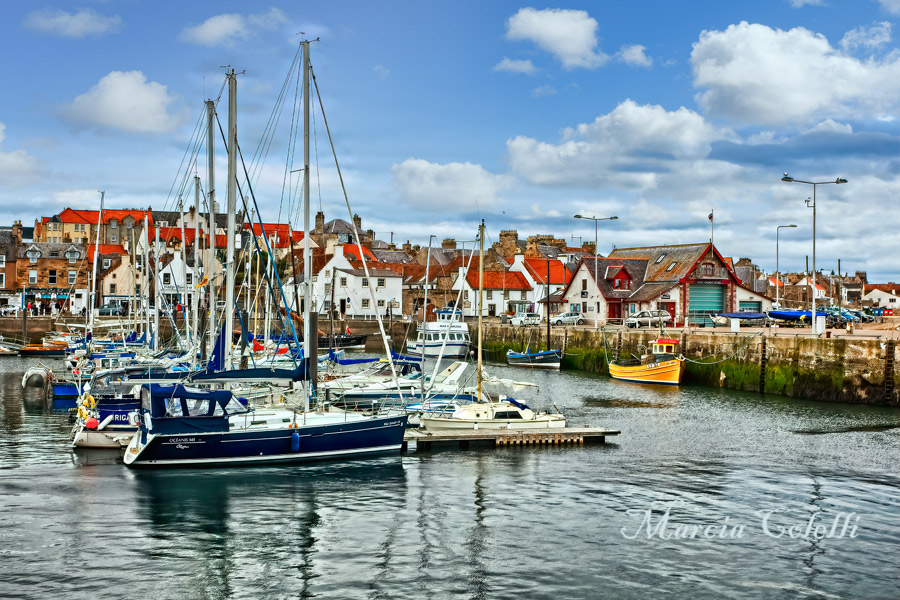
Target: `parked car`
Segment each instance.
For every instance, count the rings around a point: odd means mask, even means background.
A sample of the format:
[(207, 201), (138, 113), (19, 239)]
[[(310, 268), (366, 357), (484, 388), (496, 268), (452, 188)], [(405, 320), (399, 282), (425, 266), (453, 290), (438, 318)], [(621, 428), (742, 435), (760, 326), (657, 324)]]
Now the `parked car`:
[(514, 326), (539, 325), (541, 322), (541, 316), (537, 313), (518, 313), (510, 319), (510, 324)]
[(117, 303), (111, 303), (99, 307), (97, 310), (99, 316), (120, 316), (122, 312), (120, 305)]
[(884, 308), (883, 311), (883, 315), (886, 316), (893, 316), (894, 314), (894, 309), (892, 308)]
[(653, 310), (651, 311), (642, 311), (630, 316), (625, 319), (625, 326), (635, 328), (645, 326), (656, 326), (668, 324), (672, 319), (671, 315), (667, 311), (659, 310)]
[(559, 325), (572, 324), (581, 325), (585, 323), (585, 320), (582, 313), (576, 312), (567, 312), (555, 316), (551, 318), (551, 325)]

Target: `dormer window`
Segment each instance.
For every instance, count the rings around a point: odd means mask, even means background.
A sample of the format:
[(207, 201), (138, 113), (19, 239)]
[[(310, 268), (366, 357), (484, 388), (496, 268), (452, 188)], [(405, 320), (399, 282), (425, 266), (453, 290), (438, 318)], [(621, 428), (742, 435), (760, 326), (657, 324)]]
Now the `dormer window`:
[(117, 221), (114, 219), (110, 221), (110, 228), (113, 229), (117, 229)]
[(41, 253), (36, 247), (32, 246), (26, 253), (26, 257), (27, 256), (31, 264), (37, 264), (38, 259), (41, 255)]

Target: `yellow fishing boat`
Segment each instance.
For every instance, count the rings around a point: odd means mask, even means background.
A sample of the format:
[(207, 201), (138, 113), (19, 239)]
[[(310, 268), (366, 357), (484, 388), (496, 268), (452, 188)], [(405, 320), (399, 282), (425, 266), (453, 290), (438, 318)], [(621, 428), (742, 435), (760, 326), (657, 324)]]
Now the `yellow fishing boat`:
[(652, 352), (643, 356), (638, 360), (615, 360), (610, 362), (609, 367), (610, 374), (613, 378), (626, 381), (671, 385), (679, 385), (684, 363), (682, 358), (676, 356), (675, 349), (679, 341), (675, 339), (665, 338), (659, 338), (652, 343)]

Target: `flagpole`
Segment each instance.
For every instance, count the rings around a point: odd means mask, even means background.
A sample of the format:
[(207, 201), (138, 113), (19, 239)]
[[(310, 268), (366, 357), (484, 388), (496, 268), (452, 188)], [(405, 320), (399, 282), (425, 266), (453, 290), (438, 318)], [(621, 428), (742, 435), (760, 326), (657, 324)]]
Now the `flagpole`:
[(714, 211), (712, 208), (711, 211), (709, 215), (709, 218), (711, 226), (711, 234), (710, 243), (713, 247), (714, 245)]

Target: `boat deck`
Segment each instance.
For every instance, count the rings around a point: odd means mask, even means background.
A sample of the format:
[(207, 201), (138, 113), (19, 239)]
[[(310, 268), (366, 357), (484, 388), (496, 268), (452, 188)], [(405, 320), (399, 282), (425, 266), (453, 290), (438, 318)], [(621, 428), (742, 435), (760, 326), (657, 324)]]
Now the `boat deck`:
[(419, 429), (408, 429), (404, 437), (403, 451), (408, 451), (413, 443), (416, 451), (430, 451), (434, 445), (455, 447), (464, 450), (469, 448), (471, 443), (486, 446), (559, 445), (582, 445), (586, 443), (605, 443), (607, 436), (619, 435), (621, 431), (602, 428), (570, 428), (555, 428), (524, 430), (491, 429), (438, 431), (432, 432)]

